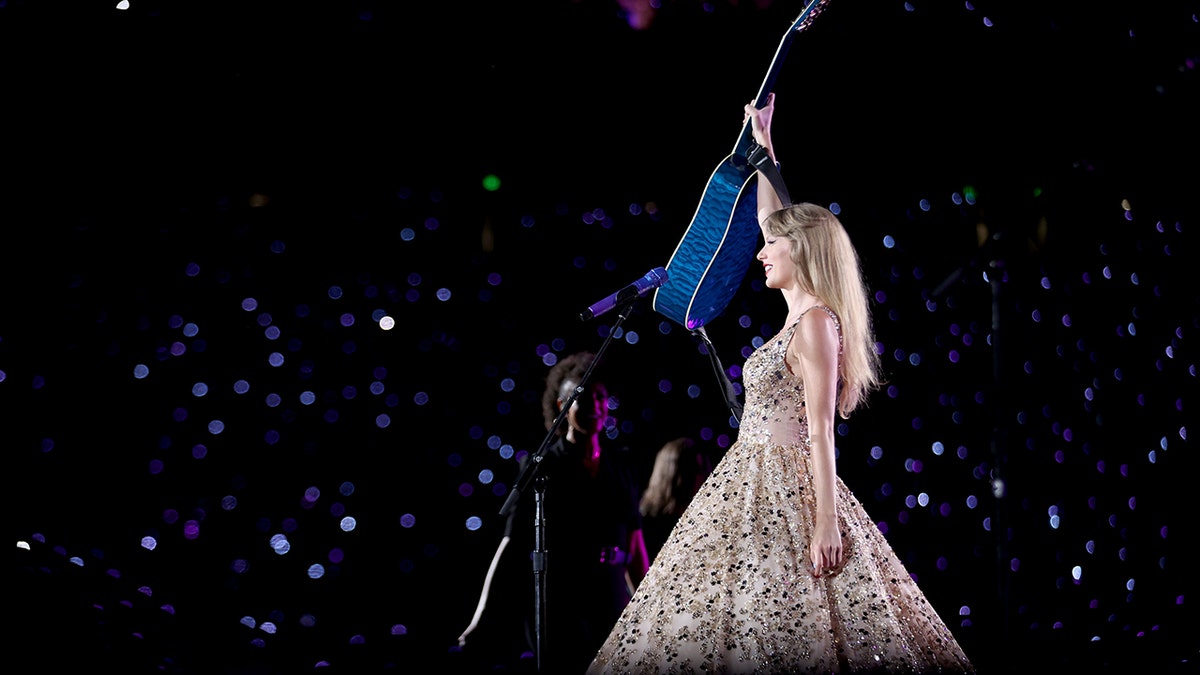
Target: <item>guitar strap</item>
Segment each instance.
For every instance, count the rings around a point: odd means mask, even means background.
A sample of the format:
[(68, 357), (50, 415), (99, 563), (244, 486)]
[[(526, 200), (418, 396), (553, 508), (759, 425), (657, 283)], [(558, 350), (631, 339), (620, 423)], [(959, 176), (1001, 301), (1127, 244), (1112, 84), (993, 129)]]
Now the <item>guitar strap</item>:
[(710, 360), (716, 375), (722, 386), (722, 393), (734, 419), (736, 424), (740, 424), (743, 409), (743, 405), (738, 399), (736, 391), (721, 362), (714, 346), (703, 326), (701, 326), (692, 332), (702, 339), (706, 345)]
[(789, 194), (777, 164), (771, 160), (766, 150), (755, 141), (751, 140), (746, 159), (760, 172), (766, 176), (778, 195), (784, 207), (792, 205)]

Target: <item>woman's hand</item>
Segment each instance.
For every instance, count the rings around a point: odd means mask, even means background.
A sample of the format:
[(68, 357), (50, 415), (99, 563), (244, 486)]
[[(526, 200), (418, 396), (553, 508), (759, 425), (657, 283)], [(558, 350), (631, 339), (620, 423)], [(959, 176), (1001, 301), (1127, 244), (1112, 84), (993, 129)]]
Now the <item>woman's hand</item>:
[(762, 108), (756, 108), (753, 100), (744, 107), (743, 126), (747, 120), (752, 120), (752, 131), (755, 141), (764, 148), (771, 150), (770, 129), (774, 106), (774, 92), (768, 94), (766, 102)]
[(810, 546), (810, 555), (813, 568), (811, 573), (815, 578), (819, 578), (824, 574), (832, 575), (840, 571), (843, 561), (843, 543), (837, 525), (836, 518), (818, 516)]

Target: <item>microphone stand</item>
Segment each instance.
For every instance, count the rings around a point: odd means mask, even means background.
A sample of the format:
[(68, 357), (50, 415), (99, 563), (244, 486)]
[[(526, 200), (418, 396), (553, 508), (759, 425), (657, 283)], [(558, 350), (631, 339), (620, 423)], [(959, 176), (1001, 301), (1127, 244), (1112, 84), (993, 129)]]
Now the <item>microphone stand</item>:
[(511, 513), (523, 492), (534, 482), (535, 487), (534, 548), (532, 559), (534, 577), (535, 621), (535, 656), (537, 673), (543, 672), (546, 650), (546, 577), (548, 565), (548, 554), (545, 541), (545, 526), (544, 493), (549, 476), (538, 474), (549, 447), (557, 437), (557, 432), (566, 418), (573, 404), (583, 392), (596, 366), (601, 360), (619, 327), (628, 317), (633, 304), (640, 296), (634, 295), (620, 303), (619, 317), (614, 323), (579, 382), (561, 407), (548, 432), (538, 449), (522, 467), (514, 485), (499, 513), (505, 516)]
[[(1007, 416), (1000, 407), (1008, 398), (1004, 390), (1006, 383), (1002, 375), (1004, 370), (1004, 351), (1007, 341), (1001, 318), (1003, 314), (1002, 288), (1007, 279), (1009, 265), (1005, 256), (1010, 237), (1005, 229), (997, 229), (982, 243), (976, 255), (955, 270), (932, 291), (931, 298), (937, 299), (943, 296), (969, 272), (974, 272), (973, 278), (986, 278), (990, 292), (992, 361), (992, 396), (997, 403), (993, 411), (993, 422), (990, 445), (993, 466), (990, 472), (991, 491), (993, 498), (993, 530), (996, 534), (996, 602), (1002, 613), (1000, 646), (1008, 644), (1011, 618), (1008, 611), (1009, 582), (1005, 570), (1008, 557), (1006, 544), (1007, 532), (1007, 507), (1009, 488), (1007, 484), (1008, 442)], [(996, 657), (1006, 662), (1008, 657), (1001, 646)]]

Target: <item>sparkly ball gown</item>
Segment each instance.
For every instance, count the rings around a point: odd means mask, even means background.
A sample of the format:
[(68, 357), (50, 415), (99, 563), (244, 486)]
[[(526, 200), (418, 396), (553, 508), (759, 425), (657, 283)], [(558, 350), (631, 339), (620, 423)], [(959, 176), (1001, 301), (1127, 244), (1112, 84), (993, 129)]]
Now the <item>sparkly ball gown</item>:
[(846, 561), (839, 572), (812, 578), (808, 545), (814, 526), (815, 502), (803, 383), (785, 364), (785, 351), (802, 316), (758, 349), (744, 362), (744, 408), (739, 435), (679, 520), (588, 670), (589, 675), (651, 673), (754, 673), (767, 674), (834, 673), (974, 673), (973, 666), (857, 499), (838, 477), (835, 492)]

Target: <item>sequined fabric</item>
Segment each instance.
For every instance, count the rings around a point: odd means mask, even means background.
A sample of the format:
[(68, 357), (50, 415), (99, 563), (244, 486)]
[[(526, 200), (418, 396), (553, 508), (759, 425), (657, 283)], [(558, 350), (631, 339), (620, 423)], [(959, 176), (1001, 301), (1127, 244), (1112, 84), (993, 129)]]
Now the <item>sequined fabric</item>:
[(685, 511), (591, 665), (588, 674), (681, 673), (974, 673), (960, 646), (900, 562), (878, 528), (839, 477), (835, 488), (846, 561), (839, 574), (811, 577), (808, 548), (815, 510), (803, 382), (787, 368), (783, 357), (799, 319), (754, 352), (744, 364), (744, 412), (738, 437)]

